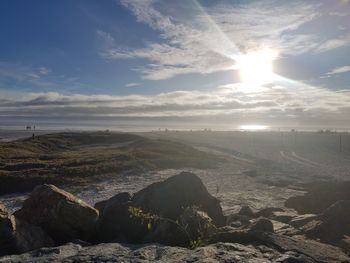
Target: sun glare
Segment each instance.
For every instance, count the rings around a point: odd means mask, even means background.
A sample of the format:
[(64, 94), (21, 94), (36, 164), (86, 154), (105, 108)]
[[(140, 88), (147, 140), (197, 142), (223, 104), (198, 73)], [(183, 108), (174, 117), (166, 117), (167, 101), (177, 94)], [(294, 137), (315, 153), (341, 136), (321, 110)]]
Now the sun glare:
[(264, 130), (268, 129), (268, 126), (264, 125), (242, 125), (238, 128), (240, 128), (240, 130), (253, 131), (257, 131)]
[(252, 85), (260, 85), (270, 83), (274, 80), (273, 65), (273, 61), (277, 56), (277, 52), (270, 49), (263, 49), (261, 50), (247, 53), (238, 57), (236, 61), (237, 63), (237, 68), (240, 72), (240, 75), (242, 83)]

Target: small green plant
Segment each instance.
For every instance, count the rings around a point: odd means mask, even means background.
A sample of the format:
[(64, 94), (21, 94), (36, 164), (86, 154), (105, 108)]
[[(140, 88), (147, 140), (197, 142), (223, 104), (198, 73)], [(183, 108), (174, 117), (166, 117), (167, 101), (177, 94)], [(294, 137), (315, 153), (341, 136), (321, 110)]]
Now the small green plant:
[(208, 245), (208, 241), (207, 239), (203, 239), (199, 237), (197, 240), (191, 240), (190, 244), (189, 248), (190, 246), (190, 249), (194, 249), (200, 247)]
[(161, 219), (159, 216), (149, 213), (142, 211), (142, 209), (135, 207), (130, 206), (128, 209), (128, 210), (130, 214), (130, 218), (136, 218), (142, 221), (141, 222), (141, 223), (146, 225), (147, 223), (147, 227), (148, 231), (151, 231), (153, 226), (155, 222)]

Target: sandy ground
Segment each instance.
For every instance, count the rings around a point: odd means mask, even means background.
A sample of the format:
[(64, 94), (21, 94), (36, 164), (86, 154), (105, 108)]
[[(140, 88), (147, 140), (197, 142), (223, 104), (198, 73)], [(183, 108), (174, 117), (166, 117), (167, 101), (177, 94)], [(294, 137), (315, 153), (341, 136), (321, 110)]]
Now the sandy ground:
[[(259, 210), (265, 207), (284, 207), (283, 203), (288, 198), (302, 193), (301, 191), (259, 183), (255, 178), (248, 177), (244, 174), (245, 166), (233, 160), (231, 163), (223, 164), (217, 168), (204, 170), (199, 169), (165, 170), (154, 172), (145, 173), (140, 175), (127, 174), (121, 175), (116, 175), (114, 179), (92, 185), (84, 189), (77, 195), (86, 202), (92, 205), (99, 201), (107, 199), (120, 192), (128, 192), (133, 193), (145, 187), (154, 182), (161, 181), (182, 171), (189, 171), (195, 173), (201, 178), (211, 194), (220, 199), (225, 214), (229, 214), (238, 210), (241, 205), (250, 205), (254, 210)], [(28, 192), (10, 195), (0, 196), (0, 201), (4, 203), (8, 208), (14, 211), (20, 207), (23, 201), (28, 196)]]
[[(305, 133), (248, 133), (226, 132), (162, 132), (156, 133), (143, 133), (144, 136), (155, 139), (170, 139), (189, 144), (201, 150), (215, 153), (226, 157), (229, 161), (214, 169), (201, 170), (197, 169), (166, 170), (141, 174), (120, 174), (107, 181), (89, 186), (81, 191), (78, 196), (92, 205), (97, 202), (111, 197), (117, 193), (126, 191), (133, 193), (154, 182), (163, 180), (182, 171), (190, 171), (198, 175), (203, 181), (211, 194), (220, 199), (225, 213), (227, 214), (237, 211), (241, 205), (248, 205), (257, 210), (266, 207), (282, 207), (285, 200), (292, 196), (299, 195), (303, 192), (287, 185), (279, 186), (274, 186), (273, 182), (286, 180), (292, 182), (309, 182), (321, 180), (350, 180), (350, 138), (348, 134), (343, 135), (343, 147), (341, 152), (339, 148), (339, 134), (330, 135)], [(20, 207), (22, 201), (26, 198), (28, 194), (15, 194), (0, 197), (0, 201), (4, 202), (10, 209), (14, 210)], [(247, 176), (245, 171), (256, 171), (258, 176)], [(5, 136), (0, 132), (0, 136)]]

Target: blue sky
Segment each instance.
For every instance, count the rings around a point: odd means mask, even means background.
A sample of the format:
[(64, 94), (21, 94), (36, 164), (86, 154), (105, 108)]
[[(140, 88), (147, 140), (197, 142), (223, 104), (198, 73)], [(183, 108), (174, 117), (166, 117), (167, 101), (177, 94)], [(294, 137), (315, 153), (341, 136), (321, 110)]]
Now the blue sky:
[[(242, 124), (257, 123), (275, 127), (279, 126), (298, 127), (350, 127), (350, 2), (346, 0), (320, 1), (268, 1), (140, 0), (97, 0), (71, 1), (7, 0), (0, 3), (0, 117), (14, 120), (26, 117), (34, 119), (55, 117), (66, 118), (142, 118), (146, 121), (156, 117), (163, 121), (186, 120), (204, 120), (208, 123), (229, 123), (229, 128)], [(276, 55), (273, 60), (273, 71), (276, 76), (268, 83), (242, 83), (236, 58), (265, 49), (273, 50)]]

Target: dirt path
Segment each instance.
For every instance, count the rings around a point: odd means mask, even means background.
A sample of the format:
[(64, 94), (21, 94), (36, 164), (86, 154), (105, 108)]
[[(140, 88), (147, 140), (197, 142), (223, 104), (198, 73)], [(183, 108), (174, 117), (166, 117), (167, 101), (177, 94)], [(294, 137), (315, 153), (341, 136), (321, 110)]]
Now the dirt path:
[(306, 166), (315, 167), (315, 169), (318, 165), (317, 164), (313, 164), (312, 161), (310, 161), (301, 157), (298, 157), (293, 151), (291, 156), (287, 154), (283, 151), (280, 151), (280, 154), (285, 160), (300, 164)]

